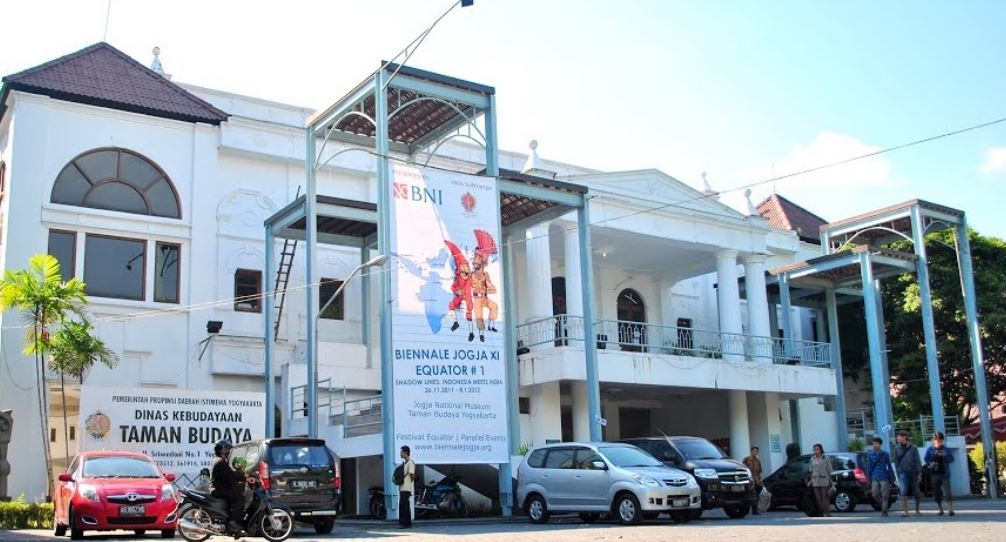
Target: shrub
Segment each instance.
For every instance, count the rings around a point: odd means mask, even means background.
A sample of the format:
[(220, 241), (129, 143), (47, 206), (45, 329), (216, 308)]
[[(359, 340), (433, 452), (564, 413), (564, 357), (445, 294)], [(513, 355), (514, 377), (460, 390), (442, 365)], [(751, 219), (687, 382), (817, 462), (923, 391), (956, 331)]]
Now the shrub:
[(52, 529), (53, 513), (53, 505), (49, 503), (26, 503), (23, 496), (14, 501), (8, 502), (0, 502), (0, 529)]

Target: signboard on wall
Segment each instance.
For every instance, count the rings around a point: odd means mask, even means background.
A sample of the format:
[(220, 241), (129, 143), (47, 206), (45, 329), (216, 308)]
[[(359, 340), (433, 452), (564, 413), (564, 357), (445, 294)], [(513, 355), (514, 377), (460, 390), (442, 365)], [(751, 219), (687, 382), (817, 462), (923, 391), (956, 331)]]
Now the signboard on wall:
[(264, 393), (248, 392), (199, 391), (169, 389), (137, 388), (126, 389), (85, 385), (81, 387), (79, 451), (106, 450), (140, 451), (151, 457), (164, 471), (194, 478), (202, 468), (209, 467), (214, 457), (213, 446), (219, 440), (228, 439), (235, 444), (264, 437), (265, 414)]
[(416, 461), (425, 464), (468, 463), (502, 463), (509, 462), (502, 301), (502, 276), (499, 247), (499, 206), (496, 188), (496, 179), (394, 163), (392, 175), (390, 250), (392, 258), (392, 355), (394, 362), (394, 407), (396, 448), (408, 444)]

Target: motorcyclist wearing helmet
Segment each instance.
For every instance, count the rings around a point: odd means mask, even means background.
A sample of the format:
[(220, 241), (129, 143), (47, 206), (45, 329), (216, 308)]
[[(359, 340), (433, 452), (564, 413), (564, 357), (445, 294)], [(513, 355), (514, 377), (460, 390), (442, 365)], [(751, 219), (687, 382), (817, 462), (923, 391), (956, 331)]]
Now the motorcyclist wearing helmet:
[(241, 524), (244, 510), (244, 473), (237, 470), (231, 466), (230, 456), (233, 446), (229, 440), (224, 439), (217, 442), (214, 447), (214, 452), (216, 456), (211, 469), (211, 496), (226, 500), (228, 513), (228, 530), (234, 532), (240, 532), (243, 528)]

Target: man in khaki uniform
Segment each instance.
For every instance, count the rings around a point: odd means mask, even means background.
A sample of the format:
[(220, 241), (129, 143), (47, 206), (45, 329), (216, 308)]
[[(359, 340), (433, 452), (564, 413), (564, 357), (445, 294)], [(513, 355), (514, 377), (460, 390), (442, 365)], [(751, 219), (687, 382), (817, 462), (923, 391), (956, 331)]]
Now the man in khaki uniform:
[[(759, 447), (755, 446), (750, 449), (750, 455), (743, 459), (743, 464), (751, 471), (751, 475), (755, 486), (754, 490), (756, 495), (760, 495), (762, 487), (762, 467), (759, 455), (760, 452)], [(752, 515), (759, 515), (758, 507), (756, 503), (751, 510)]]
[(403, 461), (403, 479), (399, 489), (399, 522), (400, 528), (412, 528), (413, 508), (412, 497), (414, 492), (415, 480), (415, 465), (410, 456), (411, 452), (409, 446), (401, 446), (400, 455)]
[(490, 299), (489, 295), (497, 293), (496, 287), (492, 282), (485, 268), (486, 263), (485, 258), (477, 254), (473, 260), (474, 266), (474, 271), (471, 276), (471, 293), (473, 300), (476, 321), (479, 332), (480, 341), (485, 342), (484, 332), (487, 328), (485, 320), (485, 309), (489, 310), (489, 330), (495, 332), (495, 321), (498, 316), (498, 305)]

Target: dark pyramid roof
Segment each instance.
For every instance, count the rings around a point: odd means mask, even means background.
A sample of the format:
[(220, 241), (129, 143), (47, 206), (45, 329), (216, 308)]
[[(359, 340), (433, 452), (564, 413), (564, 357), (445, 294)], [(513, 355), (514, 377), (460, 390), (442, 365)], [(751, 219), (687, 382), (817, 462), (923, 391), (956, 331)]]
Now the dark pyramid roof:
[(81, 50), (3, 78), (3, 89), (0, 93), (0, 109), (10, 89), (44, 95), (57, 99), (190, 122), (200, 122), (218, 125), (228, 118), (227, 114), (162, 76), (105, 42), (99, 42)]
[(773, 194), (757, 205), (757, 212), (770, 223), (773, 227), (795, 231), (801, 240), (812, 243), (820, 244), (820, 228), (828, 222), (815, 214), (785, 198), (777, 194)]

